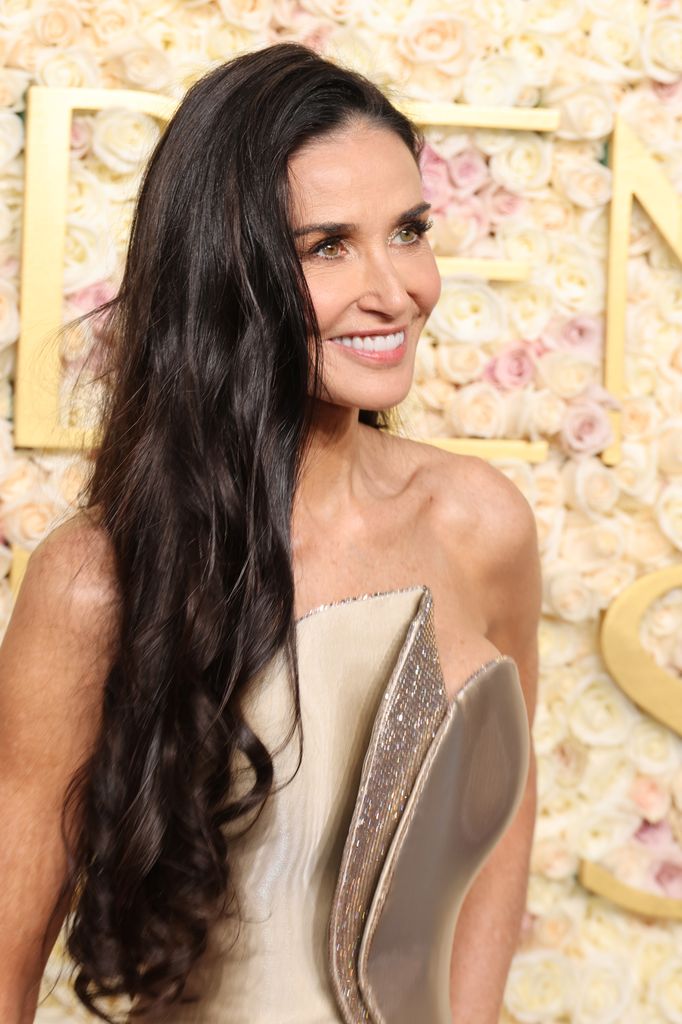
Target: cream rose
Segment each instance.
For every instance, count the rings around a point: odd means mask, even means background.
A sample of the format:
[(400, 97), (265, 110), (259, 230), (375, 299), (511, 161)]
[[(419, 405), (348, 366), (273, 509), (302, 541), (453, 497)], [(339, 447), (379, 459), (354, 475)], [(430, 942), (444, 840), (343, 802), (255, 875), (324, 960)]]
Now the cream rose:
[(609, 514), (616, 505), (620, 492), (620, 487), (613, 469), (605, 466), (599, 458), (587, 457), (580, 460), (566, 462), (563, 471), (563, 478), (566, 490), (566, 498), (571, 506), (581, 511), (588, 518), (597, 519)]
[(505, 436), (508, 419), (503, 396), (495, 387), (483, 380), (466, 385), (457, 390), (452, 398), (446, 414), (451, 424), (456, 436), (501, 437)]
[(447, 14), (424, 17), (408, 17), (402, 22), (396, 41), (397, 48), (408, 60), (416, 64), (433, 63), (442, 71), (449, 75), (459, 76), (464, 73), (471, 58), (469, 32), (465, 21), (454, 18)]
[(677, 768), (680, 760), (679, 749), (679, 742), (670, 730), (654, 721), (644, 718), (635, 725), (628, 742), (628, 752), (637, 770), (647, 775), (672, 775)]
[(647, 19), (642, 38), (642, 55), (644, 67), (650, 78), (663, 83), (675, 83), (682, 75), (682, 18), (678, 15), (659, 14)]
[(558, 171), (556, 177), (557, 183), (561, 191), (576, 205), (589, 209), (601, 207), (608, 203), (611, 197), (612, 173), (610, 169), (598, 163), (588, 164), (576, 161), (572, 164), (564, 164)]
[(565, 518), (565, 509), (551, 509), (546, 506), (536, 509), (535, 515), (539, 551), (545, 563), (557, 559)]
[(574, 0), (543, 0), (530, 7), (525, 19), (526, 27), (534, 31), (555, 35), (559, 35), (568, 31), (580, 22), (581, 10), (581, 4)]
[(652, 515), (648, 508), (632, 512), (622, 520), (627, 539), (626, 544), (629, 555), (644, 568), (653, 569), (666, 565), (674, 553), (674, 549), (668, 538), (663, 532), (659, 522)]
[(566, 497), (565, 483), (561, 469), (561, 464), (555, 459), (549, 459), (534, 467), (535, 508), (545, 507), (556, 509), (564, 504)]
[(34, 492), (25, 497), (24, 501), (4, 506), (0, 512), (0, 528), (9, 542), (30, 550), (34, 549), (53, 526), (63, 510), (44, 500), (42, 493)]
[(622, 492), (641, 503), (650, 504), (654, 502), (659, 492), (660, 482), (657, 475), (655, 446), (639, 443), (625, 441), (621, 442), (621, 458), (618, 464), (613, 468), (612, 472)]
[(76, 41), (82, 29), (81, 15), (77, 5), (66, 0), (59, 0), (59, 3), (51, 3), (36, 15), (33, 22), (33, 30), (38, 41), (43, 45), (50, 46), (69, 47)]
[(552, 316), (553, 296), (549, 288), (537, 282), (525, 281), (503, 286), (500, 291), (507, 308), (510, 321), (521, 339), (534, 339), (540, 336)]
[(137, 172), (161, 133), (155, 120), (146, 114), (136, 111), (113, 108), (100, 111), (95, 118), (92, 143), (93, 152), (102, 163), (117, 174), (127, 174)]
[(657, 824), (664, 820), (670, 809), (671, 803), (671, 795), (656, 779), (638, 773), (633, 780), (628, 794), (639, 816), (645, 821), (653, 824)]
[(678, 550), (682, 550), (682, 483), (669, 483), (663, 488), (655, 504), (654, 509), (657, 522), (662, 532)]
[(67, 217), (64, 259), (64, 290), (67, 294), (85, 287), (98, 281), (113, 276), (116, 264), (116, 253), (102, 227), (97, 225), (88, 226), (78, 222), (71, 223)]
[(544, 187), (550, 181), (552, 162), (552, 144), (532, 132), (516, 132), (508, 147), (491, 157), (489, 166), (491, 177), (495, 182), (513, 192), (523, 193)]
[(591, 383), (596, 383), (598, 378), (598, 369), (591, 360), (578, 357), (569, 352), (563, 351), (549, 351), (536, 358), (537, 372), (542, 382), (562, 399), (569, 400), (582, 395)]
[(650, 987), (651, 999), (659, 1012), (663, 1015), (662, 1019), (668, 1024), (682, 1024), (682, 951), (678, 950), (675, 956), (667, 961), (651, 980)]
[(623, 531), (617, 523), (604, 520), (581, 528), (571, 527), (565, 528), (559, 555), (581, 573), (594, 571), (623, 556), (624, 546)]
[(19, 338), (19, 318), (18, 299), (16, 287), (8, 280), (0, 277), (0, 348), (13, 344)]
[(439, 340), (451, 340), (477, 344), (499, 340), (506, 326), (504, 307), (497, 293), (489, 286), (477, 280), (451, 279), (445, 281), (440, 298), (431, 316), (430, 323), (431, 330)]
[(572, 569), (564, 568), (554, 568), (550, 566), (545, 575), (544, 583), (545, 597), (548, 612), (570, 621), (577, 622), (594, 618), (597, 610), (595, 595), (581, 574)]
[(469, 344), (448, 343), (437, 345), (435, 351), (435, 361), (438, 375), (447, 381), (460, 385), (466, 384), (479, 378), (485, 363), (485, 355), (479, 347)]
[(613, 130), (615, 117), (615, 101), (603, 83), (588, 83), (575, 86), (559, 85), (549, 89), (545, 95), (545, 104), (551, 107), (558, 106), (561, 114), (560, 127), (556, 133), (559, 138), (571, 140), (601, 139), (611, 134)]
[(125, 43), (119, 41), (112, 56), (120, 78), (128, 87), (153, 92), (166, 92), (176, 79), (176, 69), (167, 55), (163, 50), (148, 43), (146, 39), (126, 39)]
[(658, 470), (671, 476), (682, 474), (682, 417), (667, 421), (658, 438)]
[[(245, 28), (253, 32), (261, 31), (265, 29), (269, 21), (271, 13), (271, 0), (218, 0), (218, 5), (226, 21)], [(331, 6), (339, 0), (327, 0)], [(318, 0), (321, 5), (326, 0)]]
[(616, 18), (596, 18), (589, 30), (589, 47), (600, 63), (612, 69), (620, 79), (633, 80), (639, 77), (642, 72), (626, 66), (638, 56), (640, 51), (641, 30), (635, 21), (622, 16), (621, 12), (615, 12)]
[(538, 268), (546, 265), (549, 258), (549, 242), (544, 232), (536, 227), (526, 224), (502, 223), (497, 230), (497, 237), (501, 241), (506, 258), (510, 260), (525, 263), (531, 268)]
[(463, 95), (466, 102), (471, 105), (486, 106), (515, 106), (525, 82), (522, 69), (514, 58), (497, 54), (487, 54), (482, 56), (478, 56), (469, 62), (464, 75), (463, 88)]
[(55, 51), (49, 50), (37, 57), (35, 74), (37, 84), (58, 88), (80, 88), (95, 87), (100, 85), (100, 73), (98, 65), (93, 55), (87, 49), (74, 47)]
[[(108, 44), (122, 34), (131, 32), (137, 25), (140, 14), (138, 7), (129, 0), (98, 0), (97, 6), (92, 11), (89, 22), (96, 39), (102, 45)], [(155, 17), (163, 17), (163, 12), (157, 11)]]
[(577, 874), (579, 861), (576, 853), (571, 850), (565, 837), (546, 838), (534, 844), (531, 862), (531, 870), (548, 878), (556, 880), (572, 878)]
[(633, 128), (646, 148), (665, 155), (677, 147), (677, 122), (671, 112), (645, 87), (637, 86), (625, 92), (619, 105), (618, 112)]
[(442, 412), (445, 406), (450, 402), (453, 392), (452, 386), (447, 382), (439, 378), (430, 378), (414, 385), (412, 390), (416, 395), (421, 405), (426, 409)]
[(601, 567), (588, 573), (588, 581), (597, 598), (598, 606), (600, 610), (608, 608), (616, 596), (636, 579), (637, 572), (633, 563), (624, 559), (619, 559), (612, 563)]
[(25, 95), (31, 81), (31, 75), (22, 68), (0, 68), (0, 108), (5, 112), (22, 113), (25, 109)]
[(559, 431), (564, 420), (567, 406), (565, 401), (548, 388), (539, 388), (526, 394), (519, 422), (519, 426), (522, 436), (527, 436), (534, 441), (544, 438), (551, 437)]
[(16, 114), (7, 110), (0, 110), (0, 169), (4, 168), (14, 160), (23, 149), (24, 143), (24, 131), (22, 119)]
[(572, 693), (568, 708), (568, 722), (570, 730), (576, 738), (591, 746), (608, 747), (617, 747), (625, 743), (635, 723), (636, 713), (629, 702), (606, 674), (591, 674), (578, 684)]
[(629, 352), (625, 368), (626, 394), (636, 397), (655, 394), (660, 374), (655, 360), (646, 356), (637, 356)]
[(601, 314), (604, 310), (606, 294), (604, 269), (588, 247), (562, 240), (561, 244), (555, 244), (546, 269), (539, 276), (539, 280), (548, 285), (554, 293), (556, 310), (569, 315), (576, 314)]
[(573, 1024), (622, 1024), (623, 1015), (633, 1002), (635, 985), (629, 958), (602, 954), (592, 956), (582, 964), (576, 974), (575, 1000), (571, 1019)]
[(501, 50), (502, 54), (510, 57), (523, 69), (525, 81), (531, 85), (543, 87), (548, 86), (553, 79), (560, 56), (560, 48), (556, 40), (546, 35), (536, 32), (522, 31), (507, 36), (502, 42)]
[(516, 954), (512, 962), (505, 990), (504, 999), (505, 1006), (515, 1019), (523, 1024), (534, 1024), (554, 1021), (569, 1013), (572, 1004), (573, 964), (569, 958), (551, 950), (533, 950)]

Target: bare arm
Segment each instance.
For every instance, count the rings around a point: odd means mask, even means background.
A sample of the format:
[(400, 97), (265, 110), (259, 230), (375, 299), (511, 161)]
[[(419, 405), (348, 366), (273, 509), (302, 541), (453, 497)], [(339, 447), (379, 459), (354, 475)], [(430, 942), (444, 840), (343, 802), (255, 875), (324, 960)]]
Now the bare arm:
[[(524, 795), (514, 818), (480, 871), (465, 898), (457, 924), (451, 964), (451, 1003), (453, 1024), (498, 1024), (506, 979), (516, 946), (525, 905), (530, 854), (536, 813), (536, 777), (534, 752), (531, 745), (530, 769)], [(497, 479), (497, 499), (489, 504), (494, 521), (483, 527), (486, 538), (483, 547), (487, 568), (482, 571), (484, 586), (483, 600), (488, 622), (487, 636), (501, 652), (514, 658), (518, 666), (530, 725), (535, 711), (538, 669), (537, 629), (541, 604), (541, 579), (534, 515), (526, 500), (509, 481)]]
[(43, 969), (67, 911), (68, 894), (47, 928), (67, 872), (61, 829), (61, 811), (66, 789), (74, 772), (88, 757), (99, 730), (102, 689), (109, 668), (114, 632), (110, 585), (104, 584), (107, 553), (93, 528), (74, 518), (53, 532), (32, 554), (0, 651), (0, 915), (0, 1020), (5, 1024), (29, 1024), (33, 1022)]

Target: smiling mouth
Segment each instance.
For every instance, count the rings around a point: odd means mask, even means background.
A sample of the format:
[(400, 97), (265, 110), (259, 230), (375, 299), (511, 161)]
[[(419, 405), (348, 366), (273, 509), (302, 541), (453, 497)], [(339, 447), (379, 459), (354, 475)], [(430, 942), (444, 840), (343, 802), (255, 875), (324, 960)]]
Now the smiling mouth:
[(405, 340), (405, 331), (401, 330), (394, 333), (369, 335), (365, 336), (341, 336), (327, 339), (331, 342), (357, 351), (372, 352), (392, 351), (399, 348)]

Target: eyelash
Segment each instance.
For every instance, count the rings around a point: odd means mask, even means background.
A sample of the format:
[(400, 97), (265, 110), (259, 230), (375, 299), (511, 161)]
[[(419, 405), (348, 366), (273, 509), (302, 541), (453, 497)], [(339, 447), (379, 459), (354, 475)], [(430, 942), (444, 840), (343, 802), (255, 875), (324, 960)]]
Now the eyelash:
[[(406, 247), (417, 243), (433, 225), (433, 220), (429, 218), (428, 220), (423, 220), (417, 219), (406, 223), (402, 225), (396, 230), (395, 234), (399, 234), (402, 230), (411, 230), (418, 236), (413, 241), (405, 244)], [(322, 250), (330, 245), (341, 243), (343, 242), (343, 238), (339, 236), (334, 236), (325, 239), (317, 244), (309, 251), (309, 255), (313, 256), (318, 255), (323, 259), (330, 261), (340, 258), (337, 256), (324, 256)]]

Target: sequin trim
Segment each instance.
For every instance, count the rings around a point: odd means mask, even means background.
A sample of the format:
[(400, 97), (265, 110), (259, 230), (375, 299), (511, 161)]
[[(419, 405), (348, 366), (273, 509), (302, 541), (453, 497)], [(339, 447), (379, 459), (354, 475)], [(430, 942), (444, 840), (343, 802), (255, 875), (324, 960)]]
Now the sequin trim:
[(449, 708), (437, 647), (433, 617), (433, 602), (430, 590), (425, 586), (419, 607), (409, 629), (377, 714), (363, 766), (359, 791), (343, 854), (331, 911), (329, 930), (329, 955), (332, 983), (343, 1019), (348, 1024), (372, 1021), (358, 986), (358, 954), (367, 915), (385, 857), (424, 759)]

